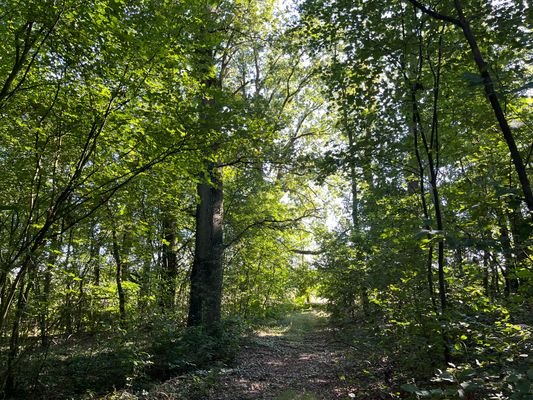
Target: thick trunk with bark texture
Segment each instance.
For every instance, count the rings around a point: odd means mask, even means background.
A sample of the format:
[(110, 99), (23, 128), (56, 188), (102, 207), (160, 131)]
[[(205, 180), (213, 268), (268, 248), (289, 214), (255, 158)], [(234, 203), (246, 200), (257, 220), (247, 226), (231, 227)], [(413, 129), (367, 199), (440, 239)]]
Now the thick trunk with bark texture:
[(203, 325), (207, 327), (215, 328), (221, 320), (222, 281), (223, 277), (223, 188), (220, 174), (215, 165), (209, 165), (210, 183), (203, 182), (198, 185), (198, 194), (200, 199), (196, 213), (196, 232), (195, 253), (191, 276), (191, 284), (188, 322), (189, 326)]

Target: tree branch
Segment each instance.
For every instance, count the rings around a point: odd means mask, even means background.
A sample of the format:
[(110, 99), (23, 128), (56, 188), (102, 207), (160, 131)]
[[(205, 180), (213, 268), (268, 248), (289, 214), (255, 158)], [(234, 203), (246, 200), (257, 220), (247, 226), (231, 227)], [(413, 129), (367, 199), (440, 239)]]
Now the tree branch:
[(444, 14), (439, 13), (429, 8), (423, 4), (416, 0), (408, 0), (411, 4), (420, 10), (424, 13), (436, 19), (448, 22), (454, 25), (462, 28), (464, 26), (463, 25), (460, 20)]
[(233, 238), (228, 242), (224, 244), (224, 248), (229, 248), (244, 237), (247, 232), (254, 228), (259, 227), (267, 227), (274, 230), (278, 229), (280, 230), (288, 227), (293, 225), (298, 222), (304, 219), (312, 216), (315, 210), (309, 210), (301, 215), (297, 217), (289, 219), (278, 220), (273, 218), (265, 218), (253, 222), (244, 228)]
[(323, 250), (306, 250), (290, 248), (289, 251), (292, 251), (290, 252), (302, 255), (320, 255), (325, 253), (327, 251)]

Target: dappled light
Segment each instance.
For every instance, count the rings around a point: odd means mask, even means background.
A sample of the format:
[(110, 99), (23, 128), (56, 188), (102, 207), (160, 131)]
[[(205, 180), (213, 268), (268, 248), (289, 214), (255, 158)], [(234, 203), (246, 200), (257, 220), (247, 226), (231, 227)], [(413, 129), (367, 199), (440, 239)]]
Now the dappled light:
[(324, 399), (347, 398), (348, 387), (340, 378), (344, 373), (345, 363), (342, 344), (335, 341), (335, 337), (325, 329), (327, 320), (323, 312), (307, 311), (300, 313), (293, 313), (284, 321), (285, 329), (276, 326), (261, 330), (250, 335), (243, 344), (244, 348), (238, 359), (238, 368), (222, 375), (217, 386), (209, 396), (208, 399), (297, 399), (301, 398)]
[(1, 0), (0, 9), (0, 400), (425, 400), (533, 400), (533, 89), (531, 1), (511, 0)]

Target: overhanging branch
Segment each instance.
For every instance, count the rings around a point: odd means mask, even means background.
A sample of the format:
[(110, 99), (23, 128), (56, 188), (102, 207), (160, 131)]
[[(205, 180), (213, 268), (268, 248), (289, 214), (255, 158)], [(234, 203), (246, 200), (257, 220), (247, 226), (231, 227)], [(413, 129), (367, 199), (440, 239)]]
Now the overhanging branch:
[(442, 14), (428, 7), (416, 0), (407, 0), (414, 6), (426, 14), (436, 19), (448, 22), (454, 25), (462, 28), (463, 26), (460, 20), (444, 14)]

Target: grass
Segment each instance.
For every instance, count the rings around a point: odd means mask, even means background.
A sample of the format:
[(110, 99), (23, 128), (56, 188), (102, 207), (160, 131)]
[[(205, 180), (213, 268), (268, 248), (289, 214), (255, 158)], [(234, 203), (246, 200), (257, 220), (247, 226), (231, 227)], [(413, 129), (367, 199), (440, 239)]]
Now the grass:
[(291, 338), (298, 337), (310, 332), (315, 331), (327, 326), (328, 320), (328, 314), (320, 310), (313, 309), (291, 312), (279, 320), (273, 321), (262, 326), (256, 330), (255, 334), (258, 336), (283, 336)]

